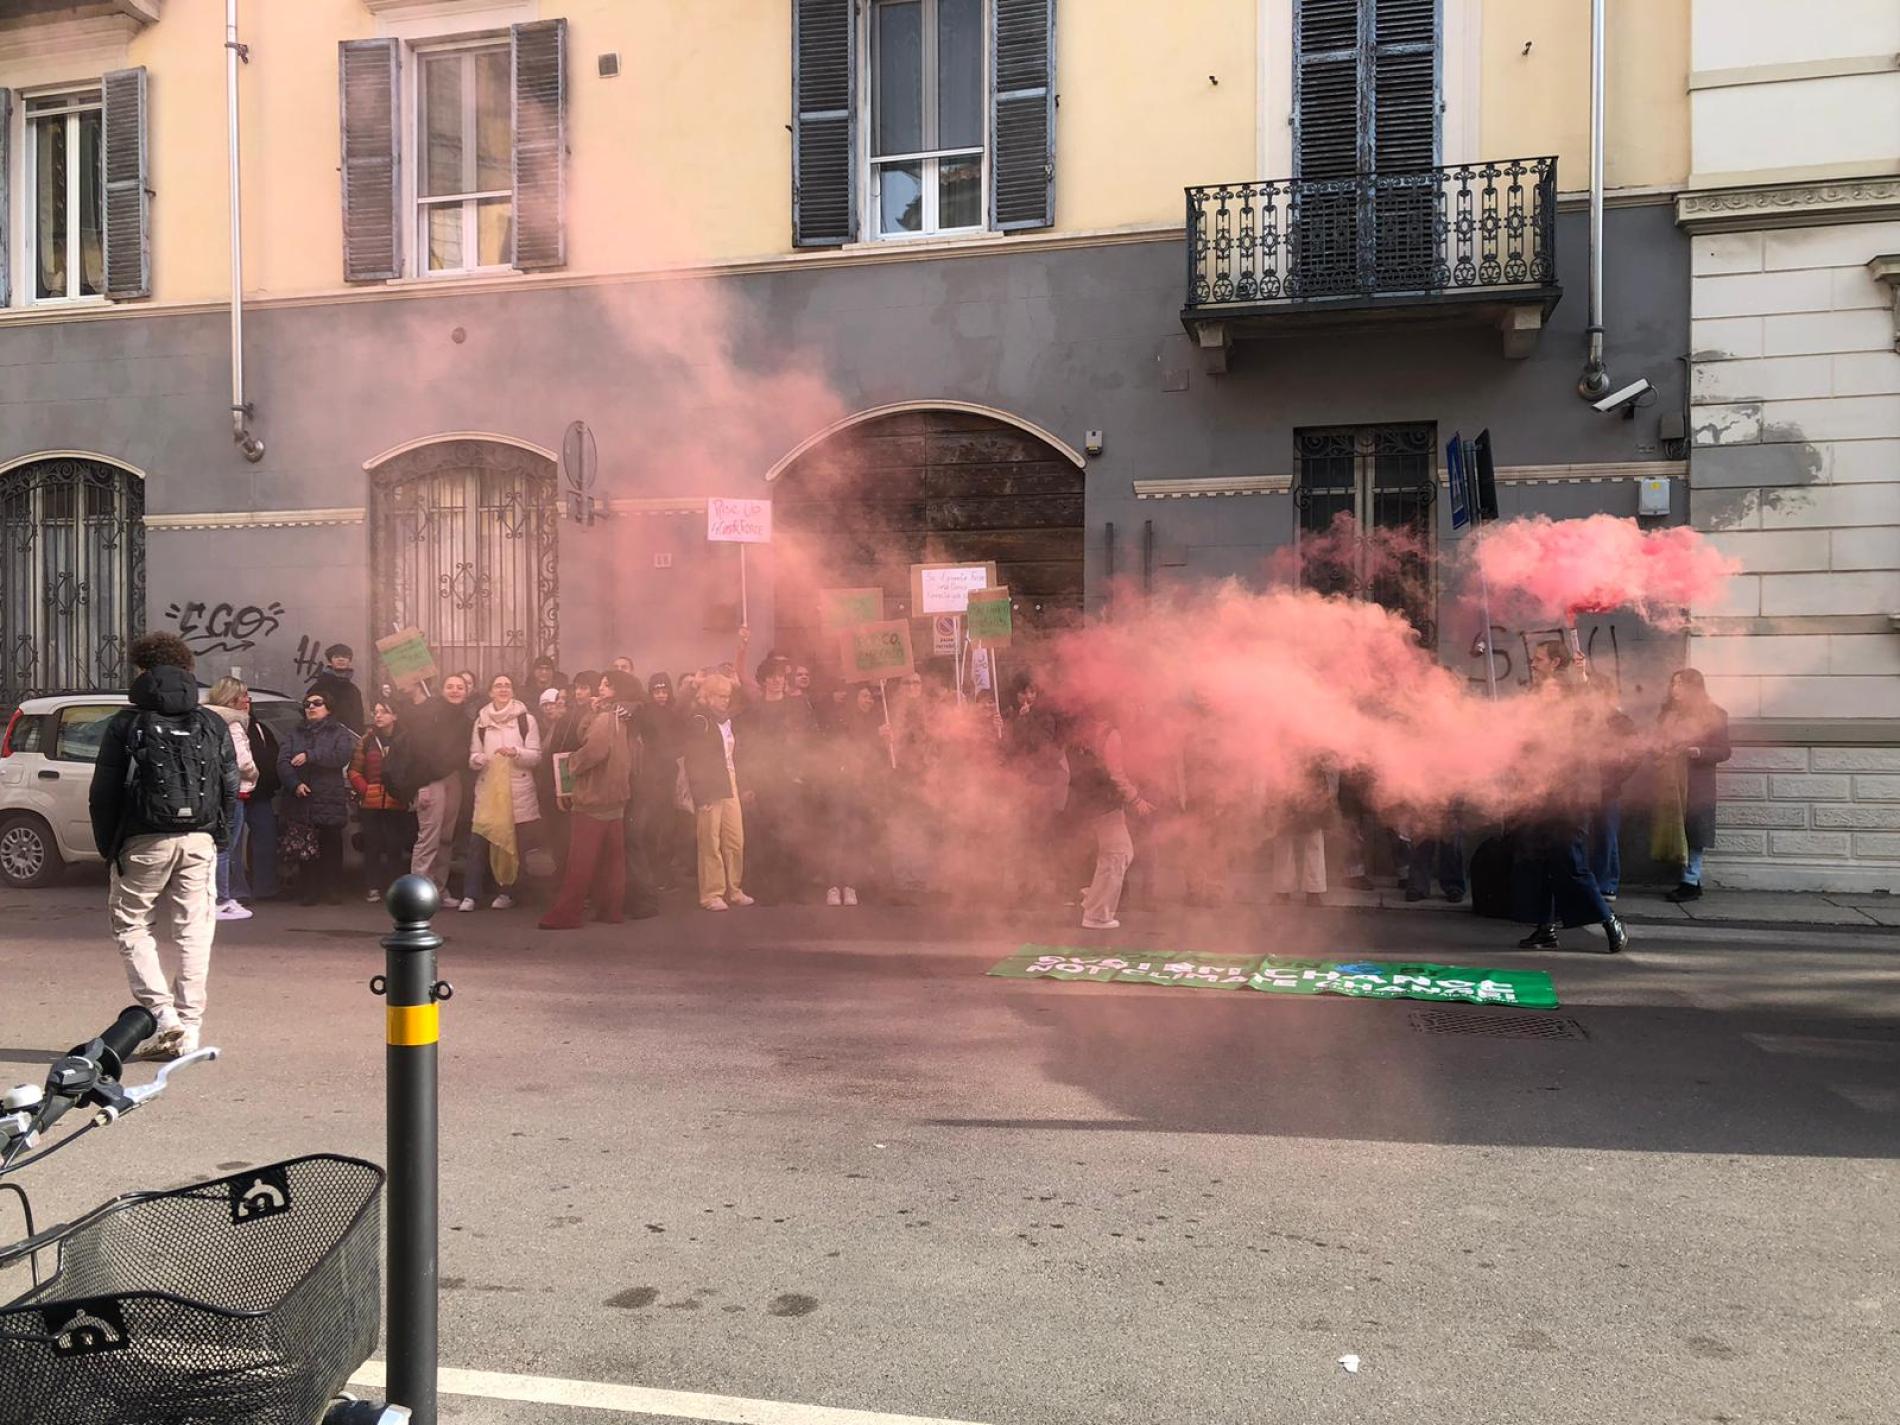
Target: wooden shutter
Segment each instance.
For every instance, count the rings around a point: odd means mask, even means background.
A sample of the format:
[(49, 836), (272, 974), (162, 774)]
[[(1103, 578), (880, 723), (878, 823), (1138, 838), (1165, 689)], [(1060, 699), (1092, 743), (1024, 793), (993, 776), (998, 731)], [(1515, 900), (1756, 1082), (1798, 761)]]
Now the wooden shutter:
[(103, 77), (104, 239), (105, 294), (114, 301), (147, 297), (151, 294), (150, 207), (147, 70), (140, 67), (107, 72)]
[(852, 0), (793, 0), (793, 221), (795, 246), (841, 245), (857, 237), (855, 154), (856, 108), (856, 26)]
[(11, 300), (10, 281), (11, 268), (9, 195), (11, 190), (11, 125), (12, 91), (0, 87), (0, 308), (7, 306)]
[(1376, 0), (1376, 26), (1371, 57), (1372, 122), (1370, 138), (1374, 170), (1387, 173), (1434, 168), (1437, 164), (1439, 126), (1437, 0)]
[(513, 25), (512, 31), (513, 176), (514, 266), (523, 271), (565, 266), (565, 61), (566, 19)]
[(991, 209), (994, 228), (1004, 231), (1051, 226), (1053, 222), (1054, 52), (1054, 0), (993, 0)]
[(354, 282), (381, 281), (402, 275), (399, 163), (399, 98), (400, 42), (394, 38), (340, 41), (339, 50), (344, 280)]
[(1436, 166), (1438, 150), (1438, 0), (1298, 0), (1295, 22), (1295, 176), (1319, 181), (1365, 173), (1422, 169)]

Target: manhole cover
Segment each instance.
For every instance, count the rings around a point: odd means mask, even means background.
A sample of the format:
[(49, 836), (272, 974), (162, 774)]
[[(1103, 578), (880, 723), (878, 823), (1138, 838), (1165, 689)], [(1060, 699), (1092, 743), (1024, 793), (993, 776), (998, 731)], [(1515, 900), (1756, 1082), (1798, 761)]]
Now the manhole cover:
[(1412, 1011), (1408, 1016), (1413, 1027), (1420, 1032), (1451, 1035), (1524, 1039), (1587, 1040), (1588, 1034), (1576, 1020), (1545, 1015), (1478, 1013), (1434, 1010)]

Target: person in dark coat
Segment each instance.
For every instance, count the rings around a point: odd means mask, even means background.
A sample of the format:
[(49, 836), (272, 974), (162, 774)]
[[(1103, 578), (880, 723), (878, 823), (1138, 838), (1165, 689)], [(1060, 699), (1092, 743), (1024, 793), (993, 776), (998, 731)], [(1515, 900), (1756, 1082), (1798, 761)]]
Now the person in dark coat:
[(323, 695), (314, 692), (304, 697), (304, 721), (291, 729), (282, 741), (277, 768), (285, 790), (285, 822), (308, 826), (315, 834), (318, 855), (302, 868), (302, 905), (315, 905), (320, 898), (333, 904), (341, 900), (342, 841), (349, 814), (349, 789), (344, 775), (356, 748), (356, 739), (336, 716)]
[(245, 812), (242, 857), (233, 866), (234, 891), (240, 902), (275, 900), (278, 892), (277, 843), (277, 797), (282, 784), (277, 771), (280, 742), (266, 721), (256, 716), (254, 703), (246, 727), (259, 777)]
[(1670, 771), (1679, 785), (1687, 854), (1679, 885), (1664, 898), (1679, 903), (1700, 898), (1704, 851), (1714, 842), (1716, 797), (1715, 768), (1732, 756), (1728, 714), (1709, 697), (1702, 673), (1688, 666), (1673, 674), (1668, 695), (1659, 718), (1659, 729), (1666, 744), (1679, 760)]
[(806, 878), (802, 839), (809, 826), (807, 770), (816, 739), (816, 719), (807, 700), (788, 691), (791, 663), (775, 653), (763, 660), (758, 669), (760, 696), (736, 720), (744, 764), (740, 774), (744, 805), (746, 857), (750, 866), (749, 890), (769, 903), (796, 898)]
[(353, 733), (361, 734), (367, 725), (363, 695), (354, 682), (353, 651), (347, 644), (335, 643), (325, 649), (326, 668), (312, 681), (305, 695), (320, 694), (324, 697), (331, 716)]
[(647, 679), (647, 699), (635, 710), (635, 726), (642, 744), (642, 756), (630, 811), (645, 851), (656, 893), (670, 891), (676, 886), (687, 838), (680, 831), (681, 812), (675, 802), (682, 737), (681, 711), (674, 702), (672, 680), (666, 672), (656, 672)]

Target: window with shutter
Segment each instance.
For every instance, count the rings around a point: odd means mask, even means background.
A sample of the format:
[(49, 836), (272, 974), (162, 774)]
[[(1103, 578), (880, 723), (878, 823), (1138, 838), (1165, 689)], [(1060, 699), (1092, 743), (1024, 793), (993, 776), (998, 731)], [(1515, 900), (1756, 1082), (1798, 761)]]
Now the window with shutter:
[[(149, 297), (151, 290), (147, 69), (139, 67), (108, 72), (102, 79), (102, 137), (104, 188), (102, 250), (105, 295), (115, 300)], [(91, 170), (82, 146), (74, 161), (86, 164), (77, 222), (85, 226), (84, 194), (91, 191)]]
[(341, 42), (339, 48), (344, 280), (354, 282), (387, 280), (402, 274), (399, 145), (399, 41), (385, 38)]
[(513, 26), (513, 148), (514, 266), (523, 270), (555, 268), (565, 264), (565, 59), (566, 19)]
[(852, 0), (793, 0), (793, 222), (795, 246), (841, 245), (855, 239), (857, 225), (854, 174), (857, 87), (856, 42)]
[(1435, 268), (1437, 187), (1433, 173), (1439, 150), (1438, 0), (1295, 0), (1295, 54), (1296, 278), (1300, 294), (1309, 298), (1343, 294), (1374, 286), (1387, 290), (1429, 286)]

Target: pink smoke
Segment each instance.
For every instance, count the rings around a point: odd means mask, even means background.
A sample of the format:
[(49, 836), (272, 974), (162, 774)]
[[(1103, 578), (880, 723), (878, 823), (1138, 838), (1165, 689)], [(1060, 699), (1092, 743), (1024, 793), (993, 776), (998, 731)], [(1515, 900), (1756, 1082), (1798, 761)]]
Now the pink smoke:
[(1680, 627), (1686, 607), (1713, 600), (1739, 565), (1716, 549), (1700, 532), (1684, 526), (1645, 532), (1629, 519), (1599, 513), (1588, 518), (1557, 521), (1541, 516), (1510, 520), (1486, 531), (1478, 538), (1474, 560), (1488, 582), (1495, 614), (1515, 613), (1567, 620), (1579, 613), (1629, 607), (1660, 628)]

